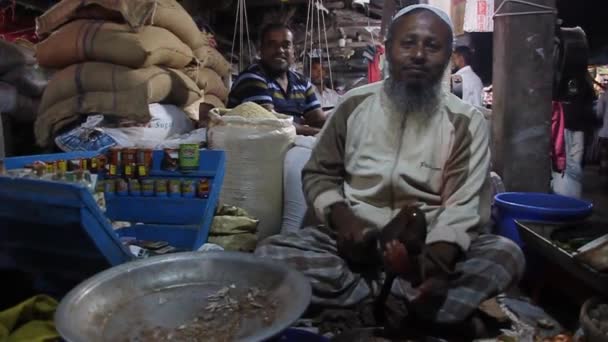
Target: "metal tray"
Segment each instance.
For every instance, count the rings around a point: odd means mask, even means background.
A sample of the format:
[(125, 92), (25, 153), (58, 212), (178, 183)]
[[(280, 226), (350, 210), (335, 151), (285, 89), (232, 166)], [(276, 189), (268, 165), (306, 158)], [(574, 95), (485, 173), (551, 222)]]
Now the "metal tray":
[(597, 223), (599, 222), (586, 221), (574, 223), (557, 223), (516, 220), (516, 223), (519, 228), (522, 238), (527, 248), (539, 254), (544, 258), (561, 267), (567, 272), (584, 282), (585, 284), (602, 294), (608, 295), (608, 274), (599, 272), (575, 259), (573, 254), (561, 248), (551, 241), (551, 235), (557, 230), (567, 228), (577, 229), (577, 227), (588, 230), (591, 225), (595, 229), (603, 229), (604, 233), (608, 233), (608, 222), (603, 225)]
[[(243, 318), (235, 336), (237, 341), (262, 341), (278, 334), (299, 318), (310, 302), (311, 290), (308, 280), (298, 272), (276, 262), (255, 257), (250, 254), (227, 252), (188, 252), (149, 258), (120, 265), (92, 277), (74, 289), (61, 301), (55, 316), (57, 329), (62, 337), (69, 342), (133, 341), (144, 332), (157, 327), (174, 329), (191, 320), (207, 305), (209, 295), (230, 284), (242, 288), (254, 286), (271, 294), (276, 304), (276, 314), (270, 324), (262, 323), (262, 317)], [(206, 336), (200, 336), (200, 340), (206, 340)]]

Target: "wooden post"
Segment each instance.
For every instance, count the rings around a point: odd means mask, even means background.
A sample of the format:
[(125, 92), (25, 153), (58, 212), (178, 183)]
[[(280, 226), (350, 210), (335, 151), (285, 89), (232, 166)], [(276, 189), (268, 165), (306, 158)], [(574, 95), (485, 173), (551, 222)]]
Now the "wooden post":
[[(524, 12), (547, 12), (540, 7), (508, 1), (499, 11), (505, 16), (495, 17), (494, 22), (493, 105), (493, 143), (493, 169), (502, 177), (507, 191), (546, 192), (550, 191), (551, 164), (550, 155), (551, 147), (550, 143), (552, 104), (554, 33), (556, 20), (556, 14), (538, 13), (520, 14)], [(526, 0), (530, 3), (555, 8), (555, 0)], [(496, 10), (506, 0), (496, 0), (495, 6)]]

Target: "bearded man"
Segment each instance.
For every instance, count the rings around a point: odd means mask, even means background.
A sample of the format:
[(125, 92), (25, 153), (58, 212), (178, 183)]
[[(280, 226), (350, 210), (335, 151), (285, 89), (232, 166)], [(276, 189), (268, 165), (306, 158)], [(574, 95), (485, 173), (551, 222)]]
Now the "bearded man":
[[(414, 5), (403, 9), (395, 15), (387, 35), (386, 46), (390, 77), (383, 82), (368, 86), (348, 97), (340, 104), (322, 132), (310, 159), (303, 171), (303, 188), (309, 203), (323, 222), (322, 226), (306, 228), (293, 234), (272, 237), (262, 242), (256, 251), (256, 255), (283, 261), (302, 272), (310, 279), (313, 290), (313, 305), (346, 307), (356, 305), (377, 295), (377, 286), (352, 266), (358, 261), (374, 258), (357, 247), (366, 241), (366, 232), (375, 229), (382, 232), (405, 207), (413, 207), (423, 214), (427, 224), (425, 247), (440, 263), (422, 256), (414, 266), (409, 264), (406, 245), (397, 239), (382, 242), (384, 254), (377, 271), (405, 272), (423, 266), (426, 271), (421, 283), (413, 284), (405, 277), (398, 277), (391, 290), (393, 298), (400, 298), (427, 313), (424, 319), (434, 323), (455, 324), (469, 319), (483, 301), (504, 291), (518, 282), (524, 270), (524, 258), (520, 249), (510, 240), (484, 232), (482, 227), (489, 221), (490, 194), (488, 181), (490, 158), (487, 125), (481, 112), (442, 89), (441, 81), (451, 56), (453, 40), (452, 24), (447, 14), (430, 5)], [(431, 304), (419, 299), (441, 273), (441, 263), (452, 273), (440, 298)]]

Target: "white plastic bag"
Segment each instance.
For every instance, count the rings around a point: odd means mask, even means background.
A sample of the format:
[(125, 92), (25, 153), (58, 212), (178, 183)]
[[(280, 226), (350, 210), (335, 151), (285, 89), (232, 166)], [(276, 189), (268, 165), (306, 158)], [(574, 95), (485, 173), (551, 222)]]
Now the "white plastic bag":
[(282, 212), (283, 176), (283, 164), (286, 153), (293, 143), (296, 135), (292, 117), (277, 114), (277, 119), (249, 119), (237, 116), (222, 116), (228, 110), (214, 109), (210, 113), (210, 120), (208, 132), (208, 146), (212, 149), (222, 149), (226, 151), (227, 156), (225, 176), (221, 194), (221, 202), (242, 208), (260, 220), (258, 228), (258, 237), (259, 241), (266, 237), (279, 233), (281, 229)]
[(113, 138), (121, 147), (148, 147), (152, 148), (156, 144), (163, 141), (172, 136), (187, 133), (194, 129), (194, 125), (183, 110), (173, 105), (165, 104), (150, 104), (149, 107), (151, 115), (151, 119), (149, 123), (144, 126), (139, 125), (131, 127), (107, 128), (103, 127), (103, 131)]

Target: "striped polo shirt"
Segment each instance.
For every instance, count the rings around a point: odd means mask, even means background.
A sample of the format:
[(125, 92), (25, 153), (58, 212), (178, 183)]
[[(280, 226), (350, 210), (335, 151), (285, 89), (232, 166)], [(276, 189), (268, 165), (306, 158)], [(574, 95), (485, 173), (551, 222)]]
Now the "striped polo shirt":
[(287, 91), (284, 91), (275, 79), (267, 75), (263, 68), (258, 64), (253, 64), (240, 74), (235, 80), (229, 95), (228, 104), (228, 108), (233, 108), (244, 102), (254, 102), (260, 104), (273, 104), (275, 112), (293, 116), (296, 123), (300, 123), (304, 114), (315, 109), (320, 108), (320, 103), (315, 94), (312, 84), (302, 75), (292, 71), (288, 72), (288, 84)]

